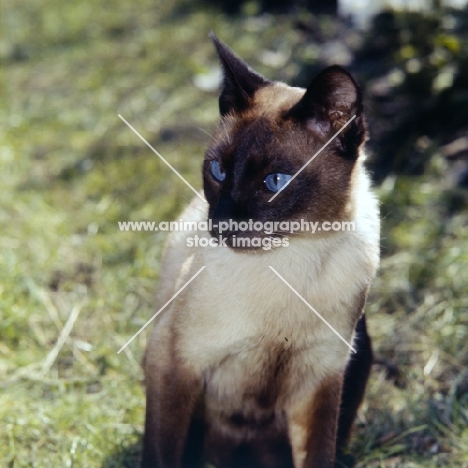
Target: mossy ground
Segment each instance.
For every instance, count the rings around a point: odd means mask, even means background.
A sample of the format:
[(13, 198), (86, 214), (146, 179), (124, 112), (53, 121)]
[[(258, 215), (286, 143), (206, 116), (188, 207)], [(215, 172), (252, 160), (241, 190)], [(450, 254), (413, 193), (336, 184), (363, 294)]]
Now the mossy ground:
[[(119, 232), (118, 220), (171, 220), (193, 194), (117, 117), (120, 113), (172, 163), (197, 189), (201, 187), (200, 167), (208, 135), (217, 120), (217, 93), (203, 91), (193, 85), (195, 75), (206, 75), (216, 67), (216, 57), (206, 35), (213, 29), (253, 66), (270, 78), (291, 79), (299, 70), (294, 59), (283, 65), (258, 58), (266, 48), (288, 54), (301, 40), (293, 15), (279, 19), (269, 16), (228, 18), (213, 10), (196, 8), (191, 2), (126, 1), (122, 0), (69, 2), (13, 0), (2, 6), (0, 51), (2, 103), (0, 143), (0, 387), (0, 465), (7, 467), (131, 467), (138, 460), (144, 409), (140, 360), (147, 336), (144, 332), (118, 356), (117, 351), (154, 312), (154, 295), (158, 279), (160, 255), (165, 236), (142, 232)], [(367, 309), (377, 360), (351, 447), (360, 467), (468, 467), (468, 213), (465, 193), (446, 182), (447, 164), (436, 148), (424, 175), (414, 177), (390, 176), (378, 189), (383, 213), (383, 261)]]

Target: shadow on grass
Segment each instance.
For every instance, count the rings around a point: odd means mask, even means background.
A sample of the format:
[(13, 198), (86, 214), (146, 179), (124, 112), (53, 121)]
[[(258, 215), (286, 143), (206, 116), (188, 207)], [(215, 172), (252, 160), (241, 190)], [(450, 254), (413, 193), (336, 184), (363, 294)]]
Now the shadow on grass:
[(142, 443), (140, 439), (136, 442), (130, 443), (127, 445), (122, 446), (116, 449), (109, 455), (106, 458), (102, 463), (101, 468), (136, 468), (140, 466), (141, 458), (141, 449)]
[[(100, 468), (137, 468), (140, 466), (141, 458), (141, 441), (139, 441), (122, 447), (116, 450), (105, 459)], [(356, 463), (355, 457), (350, 454), (344, 454), (342, 453), (337, 455), (335, 466), (335, 468), (354, 468)]]
[(354, 468), (356, 464), (356, 461), (354, 456), (348, 453), (338, 453), (336, 458), (335, 467), (336, 468)]

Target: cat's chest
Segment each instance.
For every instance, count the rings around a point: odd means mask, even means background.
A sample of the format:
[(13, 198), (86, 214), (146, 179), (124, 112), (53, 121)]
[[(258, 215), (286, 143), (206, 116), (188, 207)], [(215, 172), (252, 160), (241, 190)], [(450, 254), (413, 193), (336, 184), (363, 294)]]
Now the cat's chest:
[(273, 325), (278, 324), (283, 328), (297, 331), (303, 321), (312, 322), (321, 314), (326, 315), (333, 314), (336, 309), (346, 309), (346, 303), (368, 281), (365, 262), (358, 246), (353, 245), (353, 239), (345, 238), (341, 242), (334, 240), (296, 240), (289, 248), (281, 248), (274, 252), (255, 254), (240, 254), (229, 249), (211, 250), (204, 253), (202, 260), (206, 270), (200, 282), (200, 293), (197, 306), (205, 313), (207, 308), (214, 310), (220, 321), (254, 323), (258, 320), (262, 334), (267, 333), (268, 325), (272, 325), (273, 338), (278, 330)]
[(208, 409), (214, 413), (233, 414), (240, 411), (245, 415), (256, 414), (262, 417), (277, 408), (281, 408), (289, 401), (306, 393), (310, 393), (327, 374), (342, 370), (349, 354), (348, 348), (325, 330), (321, 330), (320, 336), (309, 335), (310, 339), (292, 332), (288, 337), (278, 334), (274, 339), (263, 336), (252, 336), (226, 346), (219, 343), (211, 349), (211, 353), (204, 353), (209, 348), (204, 348), (198, 356), (197, 363), (206, 362), (202, 372), (205, 384), (205, 401)]
[(261, 404), (266, 407), (273, 406), (281, 386), (286, 381), (291, 370), (291, 361), (293, 353), (290, 344), (283, 339), (267, 340), (263, 336), (255, 340), (244, 340), (243, 345), (233, 349), (226, 349), (224, 355), (216, 365), (209, 368), (203, 373), (206, 384), (206, 392), (208, 396), (212, 396), (218, 403), (222, 407), (234, 405), (244, 406), (250, 402), (252, 405)]
[[(273, 366), (268, 362), (276, 359), (278, 347), (295, 350), (294, 363), (299, 368), (315, 367), (319, 375), (326, 366), (336, 367), (336, 362), (346, 359), (349, 348), (335, 335), (336, 330), (348, 341), (352, 340), (352, 320), (347, 319), (350, 299), (359, 287), (352, 278), (347, 278), (338, 262), (319, 251), (300, 256), (289, 250), (289, 255), (252, 255), (241, 258), (232, 254), (205, 257), (206, 268), (186, 307), (183, 330), (180, 335), (180, 344), (185, 356), (202, 372), (208, 369), (219, 369), (211, 377), (222, 387), (222, 382), (240, 382), (251, 379), (244, 369), (258, 376), (263, 369)], [(321, 356), (319, 365), (316, 356)]]

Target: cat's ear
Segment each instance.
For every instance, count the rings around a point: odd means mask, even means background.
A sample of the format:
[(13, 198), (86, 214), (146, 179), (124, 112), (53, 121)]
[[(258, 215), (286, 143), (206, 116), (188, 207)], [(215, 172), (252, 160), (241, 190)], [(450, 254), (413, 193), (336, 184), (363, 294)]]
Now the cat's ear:
[(362, 115), (363, 102), (361, 90), (350, 73), (340, 66), (334, 65), (325, 69), (314, 78), (300, 101), (291, 108), (287, 116), (303, 122), (312, 130), (332, 135), (353, 119), (346, 127), (340, 136), (344, 143), (351, 144), (358, 146), (365, 140), (365, 127)]
[(223, 72), (223, 79), (221, 93), (219, 99), (219, 104), (220, 114), (223, 116), (231, 112), (238, 112), (246, 109), (249, 105), (253, 96), (258, 89), (270, 83), (269, 81), (254, 71), (225, 44), (220, 41), (214, 33), (210, 33), (210, 37), (216, 48), (221, 64)]

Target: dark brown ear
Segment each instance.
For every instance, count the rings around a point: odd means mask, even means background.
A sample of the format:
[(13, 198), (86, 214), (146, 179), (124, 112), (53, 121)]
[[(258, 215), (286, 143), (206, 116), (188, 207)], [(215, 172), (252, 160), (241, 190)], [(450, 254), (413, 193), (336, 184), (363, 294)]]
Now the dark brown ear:
[(210, 37), (216, 47), (223, 71), (223, 80), (221, 94), (219, 98), (219, 104), (220, 114), (223, 116), (232, 111), (237, 112), (241, 111), (247, 108), (255, 92), (260, 88), (270, 83), (269, 81), (254, 71), (225, 44), (220, 41), (212, 31)]
[(288, 112), (287, 116), (305, 123), (308, 128), (331, 136), (343, 127), (348, 121), (354, 117), (353, 121), (344, 129), (339, 138), (345, 150), (350, 145), (357, 147), (365, 140), (365, 127), (362, 115), (362, 94), (359, 87), (349, 72), (339, 66), (335, 65), (325, 69), (316, 76), (308, 87), (302, 99)]

